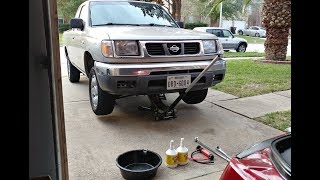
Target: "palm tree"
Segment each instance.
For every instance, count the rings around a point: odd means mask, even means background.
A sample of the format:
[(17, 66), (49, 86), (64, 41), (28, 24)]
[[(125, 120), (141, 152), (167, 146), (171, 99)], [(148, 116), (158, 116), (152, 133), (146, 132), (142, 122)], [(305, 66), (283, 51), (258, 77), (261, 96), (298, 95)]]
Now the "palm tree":
[(168, 9), (170, 13), (173, 17), (175, 20), (180, 21), (181, 19), (181, 0), (171, 0), (173, 1), (167, 0), (138, 0), (138, 1), (155, 2), (159, 4), (164, 5), (165, 2), (169, 7), (168, 8)]
[(265, 44), (264, 45), (265, 47), (266, 59), (278, 61), (284, 61), (286, 58), (287, 48), (288, 42), (289, 30), (291, 27), (291, 0), (265, 0), (262, 11), (262, 22), (265, 27), (267, 31)]
[[(282, 61), (286, 60), (287, 47), (288, 43), (289, 30), (291, 27), (291, 0), (264, 0), (262, 12), (262, 23), (265, 27), (267, 32), (266, 36), (266, 40), (264, 44), (265, 48), (266, 58), (267, 60)], [(215, 7), (219, 6), (219, 4), (226, 0), (215, 0), (213, 6)], [(247, 7), (252, 0), (244, 0), (244, 7)], [(207, 0), (211, 2), (213, 0)]]

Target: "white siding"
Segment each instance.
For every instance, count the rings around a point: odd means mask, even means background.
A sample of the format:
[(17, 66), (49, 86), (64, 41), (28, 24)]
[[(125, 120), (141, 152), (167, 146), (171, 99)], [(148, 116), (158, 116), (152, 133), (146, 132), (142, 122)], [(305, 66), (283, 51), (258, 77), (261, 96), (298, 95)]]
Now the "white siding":
[[(236, 21), (235, 19), (234, 23), (234, 27), (236, 27), (236, 31), (240, 29), (244, 29), (246, 26), (246, 22), (244, 21)], [(232, 21), (230, 20), (223, 20), (222, 23), (222, 27), (230, 30), (230, 28), (232, 25)]]

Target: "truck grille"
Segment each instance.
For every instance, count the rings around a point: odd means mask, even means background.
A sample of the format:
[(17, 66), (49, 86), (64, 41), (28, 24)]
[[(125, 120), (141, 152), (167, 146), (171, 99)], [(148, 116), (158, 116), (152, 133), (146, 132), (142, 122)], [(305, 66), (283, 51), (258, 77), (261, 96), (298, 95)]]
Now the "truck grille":
[(199, 53), (200, 49), (200, 44), (198, 43), (184, 43), (184, 54), (195, 54)]
[(146, 48), (148, 52), (149, 55), (165, 55), (165, 52), (162, 44), (160, 43), (146, 43)]
[(147, 43), (145, 44), (148, 54), (152, 56), (171, 55), (175, 55), (194, 54), (198, 54), (200, 51), (200, 43), (198, 42), (185, 42), (187, 43), (180, 42), (182, 43), (179, 42), (175, 43)]

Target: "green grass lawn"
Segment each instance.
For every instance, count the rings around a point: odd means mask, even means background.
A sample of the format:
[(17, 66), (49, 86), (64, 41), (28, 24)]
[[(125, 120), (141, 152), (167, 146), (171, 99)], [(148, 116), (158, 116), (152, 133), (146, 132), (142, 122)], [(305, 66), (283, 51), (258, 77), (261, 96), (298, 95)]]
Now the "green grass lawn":
[(291, 111), (280, 111), (282, 112), (277, 112), (266, 114), (266, 115), (261, 117), (255, 118), (255, 120), (263, 123), (270, 126), (280, 130), (285, 131), (286, 128), (291, 127)]
[[(257, 52), (224, 52), (223, 57), (226, 58), (244, 57), (265, 57), (265, 53)], [(291, 56), (286, 56), (286, 60), (291, 61)]]
[(265, 53), (253, 52), (224, 52), (223, 57), (227, 58), (236, 57), (264, 57), (265, 55)]
[(268, 63), (256, 62), (249, 60), (233, 60), (227, 61), (227, 65), (225, 79), (220, 83), (212, 88), (226, 93), (228, 93), (240, 97), (245, 97), (264, 94), (267, 93), (291, 89), (291, 65), (287, 64), (272, 64)]
[(255, 43), (262, 44), (266, 41), (265, 40), (257, 37), (246, 36), (240, 35), (235, 35), (235, 37), (237, 37), (245, 39), (249, 42), (247, 43)]
[(62, 33), (59, 33), (59, 44), (62, 45), (63, 44)]
[[(257, 52), (224, 52), (223, 57), (226, 58), (244, 57), (265, 57), (266, 54), (265, 53)], [(291, 56), (286, 56), (286, 60), (291, 61)]]

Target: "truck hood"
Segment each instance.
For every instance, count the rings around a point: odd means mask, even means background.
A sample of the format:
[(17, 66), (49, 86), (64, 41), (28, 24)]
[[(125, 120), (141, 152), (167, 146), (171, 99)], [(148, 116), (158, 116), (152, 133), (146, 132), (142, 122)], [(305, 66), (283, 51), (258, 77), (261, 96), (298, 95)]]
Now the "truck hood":
[(97, 27), (91, 28), (92, 34), (98, 37), (103, 34), (105, 35), (108, 35), (110, 40), (191, 40), (212, 39), (217, 39), (216, 36), (208, 33), (189, 30), (181, 28), (164, 27), (144, 26), (138, 27), (140, 26), (107, 26), (103, 27)]

